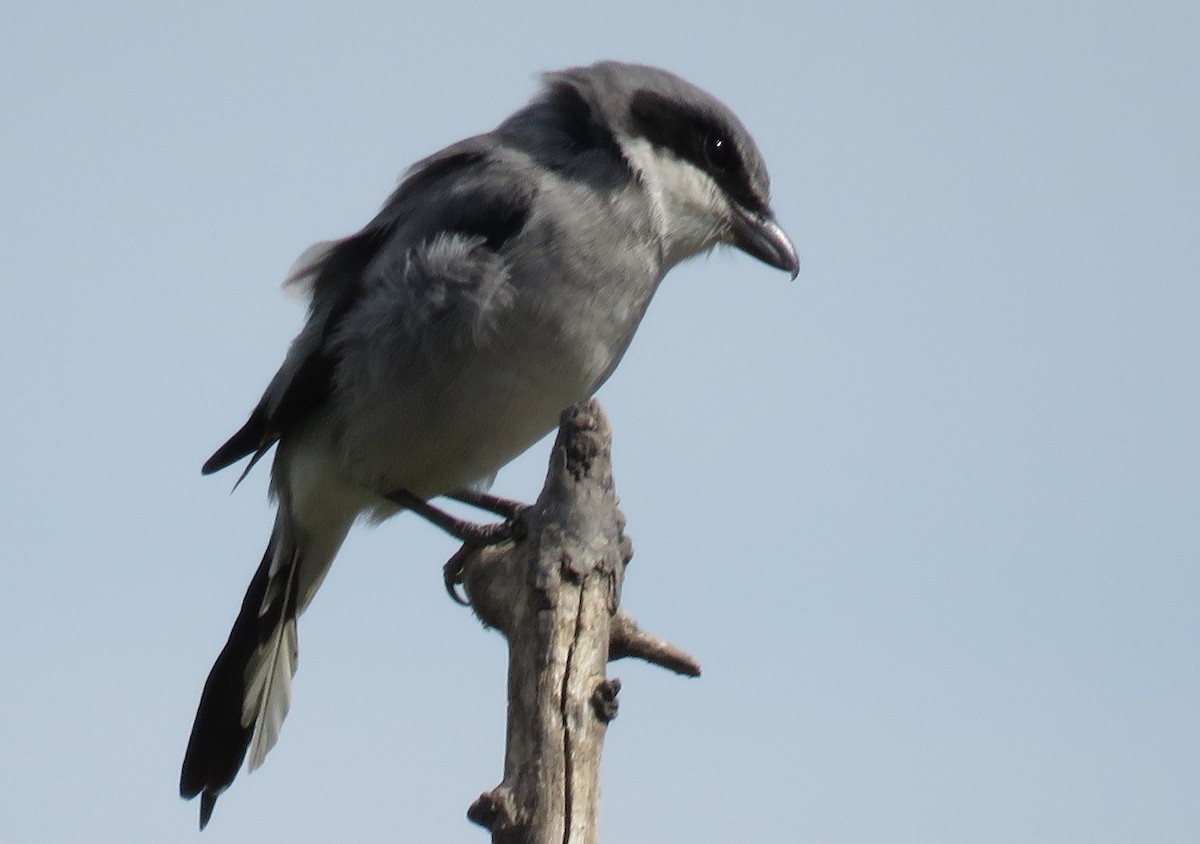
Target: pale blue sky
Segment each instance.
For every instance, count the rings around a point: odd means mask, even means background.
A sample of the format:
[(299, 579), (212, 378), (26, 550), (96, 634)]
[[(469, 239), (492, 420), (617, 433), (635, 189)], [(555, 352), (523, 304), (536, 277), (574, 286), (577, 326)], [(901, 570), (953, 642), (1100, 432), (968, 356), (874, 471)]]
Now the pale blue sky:
[[(1192, 3), (782, 3), (581, 5), (373, 4), (10, 4), (0, 34), (0, 362), (4, 587), (0, 591), (0, 841), (487, 841), (462, 815), (501, 776), (505, 653), (500, 641), (442, 595), (439, 567), (455, 545), (410, 516), (354, 533), (303, 625), (293, 711), (265, 767), (237, 781), (198, 840), (195, 805), (177, 799), (177, 775), (196, 701), (269, 534), (264, 471), (230, 495), (234, 474), (202, 479), (198, 466), (252, 408), (304, 314), (278, 287), (295, 256), (311, 242), (353, 232), (371, 216), (408, 163), (496, 123), (533, 93), (535, 72), (607, 57), (661, 64), (713, 91), (743, 116), (769, 160), (778, 214), (804, 259), (797, 282), (737, 254), (720, 254), (669, 276), (626, 360), (601, 395), (616, 430), (616, 477), (636, 549), (624, 602), (649, 627), (693, 651), (706, 671), (696, 682), (621, 662), (622, 708), (605, 748), (604, 840), (639, 842), (1189, 842), (1200, 840), (1200, 259), (1200, 14)], [(502, 473), (496, 491), (530, 499), (541, 486), (545, 443)]]

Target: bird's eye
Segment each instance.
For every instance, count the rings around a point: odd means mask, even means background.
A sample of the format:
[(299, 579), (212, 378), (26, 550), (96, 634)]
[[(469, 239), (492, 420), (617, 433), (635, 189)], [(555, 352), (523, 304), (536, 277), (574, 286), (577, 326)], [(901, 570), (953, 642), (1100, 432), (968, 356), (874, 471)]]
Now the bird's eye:
[(705, 137), (703, 147), (704, 157), (709, 168), (716, 172), (727, 172), (736, 166), (737, 157), (732, 143), (720, 135), (710, 134)]

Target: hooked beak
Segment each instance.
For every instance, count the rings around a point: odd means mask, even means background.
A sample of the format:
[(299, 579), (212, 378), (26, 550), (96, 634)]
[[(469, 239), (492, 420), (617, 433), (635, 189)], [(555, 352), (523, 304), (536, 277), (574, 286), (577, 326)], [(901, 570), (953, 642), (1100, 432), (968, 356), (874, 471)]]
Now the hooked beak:
[(793, 280), (797, 277), (799, 270), (799, 259), (792, 243), (769, 210), (760, 213), (751, 211), (741, 207), (735, 207), (733, 223), (733, 245), (753, 257), (775, 268), (789, 272)]

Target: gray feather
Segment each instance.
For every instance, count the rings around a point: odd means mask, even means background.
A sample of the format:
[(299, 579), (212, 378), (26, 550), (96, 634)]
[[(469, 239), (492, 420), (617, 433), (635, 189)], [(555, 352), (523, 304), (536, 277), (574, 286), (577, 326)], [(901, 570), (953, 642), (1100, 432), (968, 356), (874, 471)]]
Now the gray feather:
[(677, 263), (726, 243), (794, 274), (795, 251), (770, 214), (767, 172), (754, 141), (733, 113), (715, 98), (673, 74), (645, 66), (605, 62), (546, 75), (542, 92), (491, 132), (463, 140), (415, 164), (368, 225), (347, 238), (320, 243), (300, 255), (284, 286), (309, 298), (308, 319), (247, 422), (203, 466), (210, 473), (249, 456), (251, 466), (273, 448), (272, 490), (279, 504), (275, 532), (227, 643), (205, 686), (181, 776), (181, 794), (202, 797), (202, 824), (248, 754), (250, 769), (258, 767), (277, 740), (288, 710), (298, 655), (297, 619), (319, 588), (351, 524), (360, 516), (383, 518), (397, 512), (388, 495), (401, 490), (424, 499), (489, 484), (499, 469), (552, 429), (563, 409), (593, 394), (617, 368), (663, 276)]

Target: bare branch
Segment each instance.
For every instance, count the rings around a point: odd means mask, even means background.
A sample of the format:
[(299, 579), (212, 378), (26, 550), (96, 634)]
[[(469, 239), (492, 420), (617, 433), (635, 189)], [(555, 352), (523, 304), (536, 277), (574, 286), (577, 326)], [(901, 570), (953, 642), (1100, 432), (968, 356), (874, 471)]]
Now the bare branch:
[(692, 677), (701, 671), (694, 658), (667, 642), (644, 632), (619, 606), (622, 579), (632, 552), (617, 505), (611, 467), (609, 425), (598, 403), (591, 400), (564, 412), (545, 484), (536, 504), (519, 515), (526, 531), (499, 545), (458, 551), (447, 565), (447, 584), (461, 580), (467, 598), (481, 621), (503, 633), (509, 644), (507, 748), (502, 783), (473, 802), (467, 817), (489, 829), (496, 844), (594, 844), (598, 839), (600, 757), (607, 724), (617, 715), (620, 681), (605, 676), (608, 660), (633, 656)]

